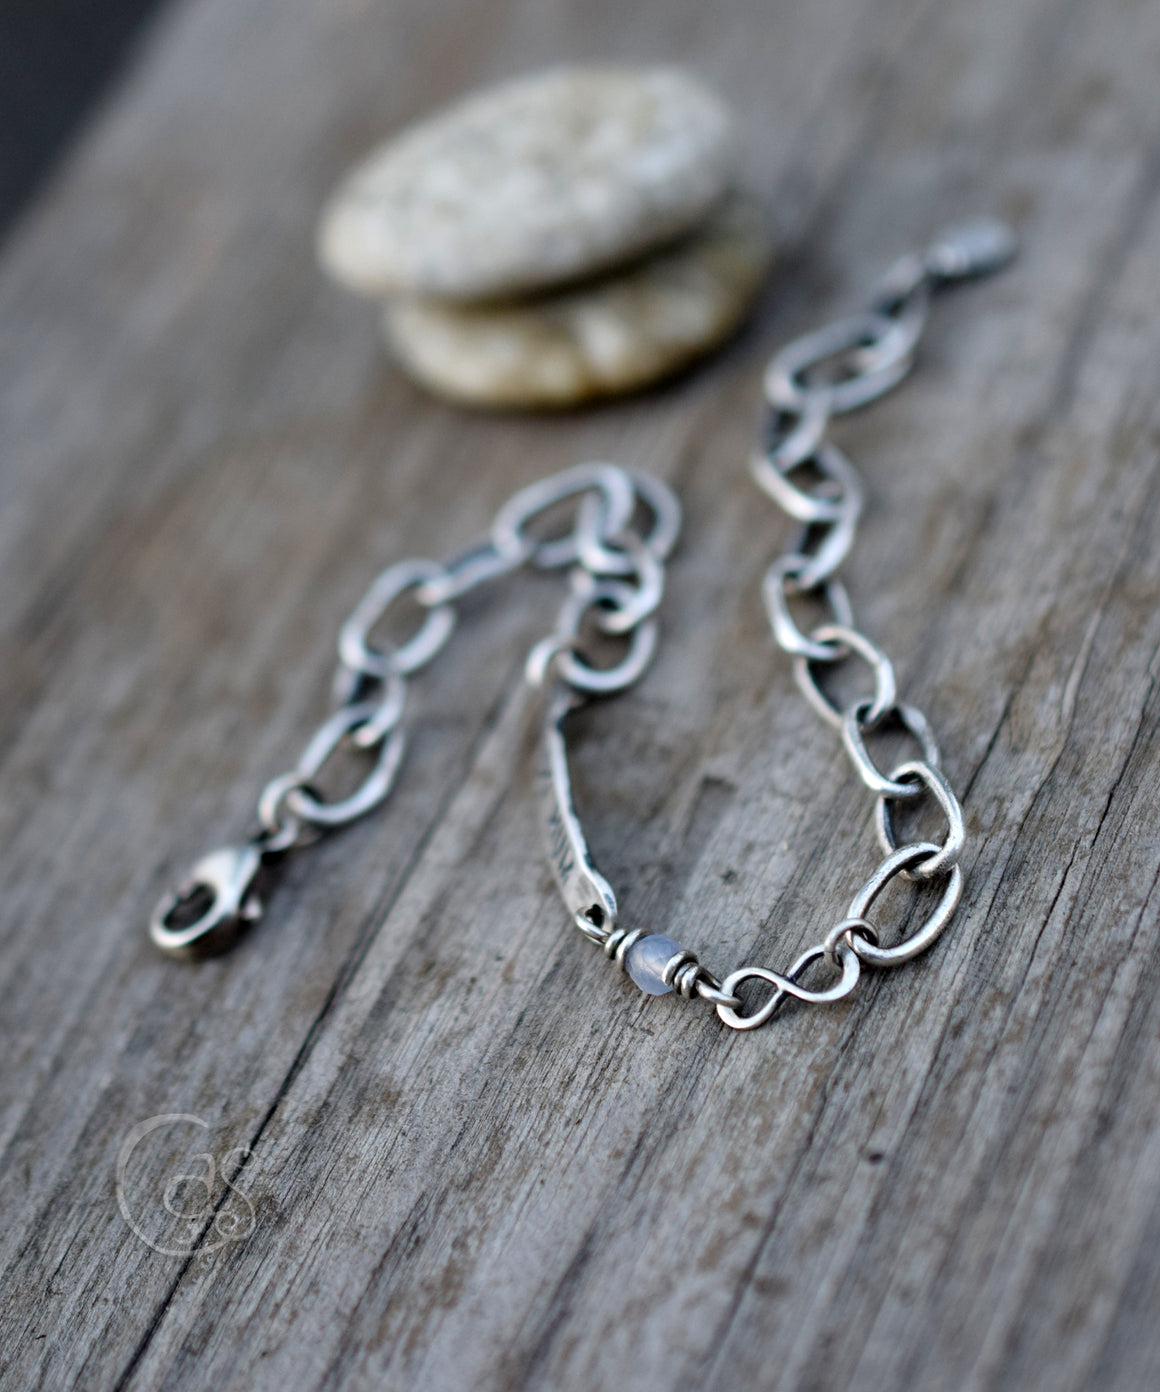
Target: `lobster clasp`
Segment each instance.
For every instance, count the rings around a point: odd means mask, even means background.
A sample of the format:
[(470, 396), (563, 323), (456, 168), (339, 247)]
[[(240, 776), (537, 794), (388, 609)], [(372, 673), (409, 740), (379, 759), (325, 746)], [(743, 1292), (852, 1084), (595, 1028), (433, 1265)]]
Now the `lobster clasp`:
[(149, 927), (152, 940), (161, 950), (175, 957), (190, 958), (208, 955), (228, 949), (245, 928), (260, 918), (263, 907), (255, 889), (255, 882), (262, 868), (263, 852), (259, 845), (249, 843), (215, 850), (198, 861), (184, 881), (160, 901), (152, 914)]

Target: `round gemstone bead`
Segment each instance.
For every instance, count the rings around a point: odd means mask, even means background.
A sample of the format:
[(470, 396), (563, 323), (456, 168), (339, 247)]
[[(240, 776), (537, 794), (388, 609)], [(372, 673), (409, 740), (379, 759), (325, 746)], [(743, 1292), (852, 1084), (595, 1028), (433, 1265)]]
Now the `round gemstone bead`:
[(674, 988), (663, 980), (664, 967), (681, 949), (678, 943), (666, 935), (656, 934), (642, 936), (628, 950), (625, 960), (625, 966), (632, 980), (644, 992), (651, 995), (661, 995), (669, 992)]

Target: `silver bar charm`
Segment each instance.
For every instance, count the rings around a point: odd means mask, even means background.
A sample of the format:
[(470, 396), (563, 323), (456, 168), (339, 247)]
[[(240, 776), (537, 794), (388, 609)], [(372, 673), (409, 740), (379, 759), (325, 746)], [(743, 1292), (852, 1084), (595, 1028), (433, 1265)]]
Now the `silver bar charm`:
[(553, 689), (546, 702), (540, 753), (535, 779), (542, 837), (559, 891), (577, 927), (595, 942), (603, 944), (616, 927), (617, 903), (611, 886), (595, 867), (574, 808), (562, 724), (567, 715), (583, 701), (567, 689), (559, 685)]

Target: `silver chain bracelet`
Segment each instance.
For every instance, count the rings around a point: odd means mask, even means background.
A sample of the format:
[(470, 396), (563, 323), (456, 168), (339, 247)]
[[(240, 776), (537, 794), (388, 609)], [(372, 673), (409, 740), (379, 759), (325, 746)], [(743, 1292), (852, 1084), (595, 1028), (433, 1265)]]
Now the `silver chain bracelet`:
[[(601, 463), (579, 466), (519, 491), (499, 510), (488, 539), (443, 566), (427, 559), (400, 562), (381, 573), (340, 630), (337, 710), (312, 737), (293, 771), (271, 780), (258, 799), (259, 830), (244, 844), (215, 852), (198, 862), (187, 881), (157, 906), (149, 928), (157, 946), (179, 957), (219, 950), (262, 913), (256, 886), (264, 866), (292, 848), (377, 807), (391, 791), (402, 755), (406, 679), (433, 660), (455, 627), (454, 600), (529, 563), (543, 570), (569, 567), (569, 592), (552, 633), (534, 646), (525, 665), (527, 680), (543, 692), (544, 717), (537, 785), (542, 833), (558, 888), (576, 926), (632, 977), (643, 992), (708, 1000), (724, 1023), (740, 1031), (764, 1025), (788, 997), (815, 1004), (842, 1000), (857, 987), (863, 966), (897, 967), (929, 948), (950, 922), (962, 895), (965, 831), (961, 805), (941, 770), (935, 735), (922, 711), (898, 699), (894, 667), (885, 653), (855, 626), (851, 604), (837, 573), (852, 548), (865, 494), (851, 461), (825, 438), (831, 418), (872, 402), (907, 376), (926, 320), (932, 291), (947, 283), (996, 271), (1014, 255), (1015, 237), (1005, 225), (984, 219), (948, 230), (923, 253), (901, 258), (887, 274), (866, 310), (791, 342), (772, 359), (764, 376), (770, 427), (750, 469), (758, 485), (800, 526), (788, 549), (766, 571), (762, 591), (775, 641), (791, 657), (798, 687), (819, 716), (838, 731), (856, 771), (876, 800), (877, 835), (887, 855), (851, 899), (846, 915), (784, 972), (746, 965), (719, 980), (668, 935), (619, 927), (616, 894), (594, 864), (573, 803), (563, 725), (568, 714), (592, 697), (624, 690), (642, 677), (655, 651), (665, 565), (680, 530), (680, 505), (665, 484), (643, 472)], [(883, 946), (870, 912), (895, 878), (943, 886), (937, 903), (920, 927), (892, 946)], [(373, 758), (373, 766), (355, 792), (339, 801), (325, 801), (313, 786), (323, 766), (344, 745)], [(871, 668), (874, 692), (840, 709), (821, 689), (814, 671), (857, 656)], [(933, 798), (947, 823), (942, 840), (897, 843), (891, 804)], [(394, 603), (408, 592), (425, 613), (414, 636), (387, 650), (372, 645), (371, 634)], [(882, 772), (868, 751), (867, 737), (892, 725), (914, 740), (921, 756)], [(538, 516), (570, 501), (576, 506), (572, 530), (545, 542), (528, 530)], [(613, 666), (596, 666), (586, 655), (585, 624), (598, 638), (626, 640), (628, 649)], [(830, 619), (803, 634), (791, 611), (792, 600), (820, 600)], [(754, 979), (774, 987), (764, 1003), (746, 1015), (736, 988)], [(800, 979), (815, 962), (838, 975), (832, 984), (809, 988)], [(814, 475), (811, 487), (792, 480), (797, 472)]]
[[(335, 691), (338, 707), (308, 742), (294, 769), (269, 781), (257, 800), (258, 830), (243, 843), (217, 850), (200, 859), (180, 886), (161, 900), (150, 918), (150, 934), (156, 946), (176, 957), (197, 957), (229, 948), (241, 930), (261, 917), (260, 882), (271, 865), (289, 851), (380, 806), (393, 787), (405, 748), (401, 721), (406, 704), (408, 679), (432, 661), (445, 645), (456, 624), (455, 602), (471, 591), (530, 564), (540, 570), (569, 569), (569, 591), (552, 634), (534, 647), (525, 666), (529, 681), (542, 687), (549, 672), (572, 693), (572, 700), (624, 690), (642, 677), (656, 649), (656, 611), (664, 591), (664, 565), (682, 525), (679, 503), (667, 486), (644, 472), (596, 462), (574, 468), (520, 490), (500, 508), (487, 539), (445, 564), (417, 558), (391, 565), (376, 578), (339, 631)], [(359, 786), (340, 800), (326, 800), (315, 785), (324, 767), (341, 753), (372, 761)], [(371, 631), (384, 625), (396, 603), (409, 597), (418, 607), (422, 621), (407, 640), (385, 647), (374, 645)], [(627, 650), (613, 666), (595, 667), (584, 656), (586, 625), (608, 641), (627, 642)], [(550, 540), (536, 539), (530, 530), (540, 516), (573, 505), (572, 530)]]

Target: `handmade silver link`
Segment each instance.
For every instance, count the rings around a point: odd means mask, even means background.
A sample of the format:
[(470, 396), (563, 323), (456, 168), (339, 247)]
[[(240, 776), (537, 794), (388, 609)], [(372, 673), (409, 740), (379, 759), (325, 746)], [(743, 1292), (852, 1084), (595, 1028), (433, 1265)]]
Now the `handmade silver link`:
[[(947, 833), (936, 855), (906, 870), (908, 877), (917, 880), (927, 880), (942, 876), (959, 861), (965, 842), (965, 826), (961, 807), (945, 776), (935, 767), (923, 761), (914, 761), (901, 764), (891, 771), (890, 780), (896, 783), (911, 782), (921, 792), (929, 792), (937, 802), (947, 822)], [(896, 795), (886, 793), (878, 796), (875, 813), (877, 834), (883, 849), (890, 853), (897, 851), (890, 806)]]
[[(373, 708), (365, 720), (350, 731), (350, 739), (359, 749), (371, 749), (397, 726), (404, 713), (407, 695), (407, 683), (400, 674), (391, 673), (380, 683), (375, 683), (375, 699), (367, 702)], [(360, 704), (352, 698), (340, 704), (346, 705)]]
[(603, 537), (613, 537), (629, 524), (637, 498), (631, 480), (625, 471), (611, 464), (596, 463), (577, 466), (520, 490), (501, 507), (493, 522), (491, 539), (497, 551), (503, 554), (532, 560), (537, 567), (547, 569), (570, 565), (577, 560), (577, 542), (575, 530), (562, 537), (545, 541), (536, 541), (526, 530), (538, 516), (570, 498), (599, 489), (604, 501)]
[[(896, 705), (897, 689), (893, 665), (887, 655), (856, 629), (839, 624), (821, 624), (811, 631), (810, 639), (818, 645), (832, 645), (859, 656), (870, 666), (875, 681), (875, 696), (870, 702), (857, 704), (867, 706), (863, 724), (872, 729)], [(827, 723), (840, 730), (843, 726), (844, 714), (821, 690), (812, 674), (812, 658), (799, 654), (793, 657), (793, 673), (800, 690), (816, 713)], [(831, 655), (823, 659), (830, 664), (835, 660)]]
[(647, 620), (634, 630), (629, 650), (621, 662), (610, 668), (604, 669), (592, 666), (582, 658), (569, 646), (562, 651), (557, 663), (558, 674), (575, 690), (589, 694), (609, 695), (623, 690), (639, 681), (655, 655), (658, 632), (655, 621)]
[[(823, 642), (803, 634), (794, 621), (789, 609), (789, 597), (801, 594), (798, 578), (807, 564), (804, 557), (791, 554), (779, 558), (771, 564), (762, 582), (762, 595), (777, 644), (787, 653), (817, 662), (834, 662), (844, 657), (848, 651), (841, 643), (834, 641)], [(847, 629), (854, 627), (853, 612), (846, 588), (840, 580), (831, 579), (814, 588), (829, 609), (835, 623)]]
[(818, 494), (832, 489), (837, 505), (836, 516), (823, 521), (803, 523), (791, 539), (789, 550), (791, 554), (801, 556), (805, 562), (797, 578), (798, 585), (804, 591), (815, 588), (834, 576), (845, 561), (853, 545), (863, 505), (863, 496), (861, 488), (839, 496), (833, 484), (824, 484)]
[(375, 764), (355, 791), (339, 801), (326, 802), (313, 790), (313, 782), (326, 764), (346, 744), (358, 750), (355, 733), (373, 721), (381, 708), (369, 704), (342, 706), (317, 730), (300, 757), (295, 770), (296, 784), (287, 795), (286, 804), (292, 814), (315, 827), (335, 828), (361, 817), (378, 805), (390, 792), (404, 749), (404, 733), (396, 728), (388, 735), (380, 735), (376, 743), (379, 747)]
[[(889, 968), (910, 960), (931, 946), (948, 924), (962, 895), (963, 875), (959, 862), (966, 838), (962, 809), (940, 767), (935, 733), (920, 710), (898, 700), (893, 667), (885, 653), (855, 627), (848, 596), (837, 575), (852, 546), (862, 506), (862, 487), (853, 466), (824, 439), (830, 418), (872, 402), (902, 380), (910, 370), (934, 290), (944, 283), (1000, 269), (1015, 252), (1015, 237), (1003, 224), (981, 220), (944, 231), (925, 252), (900, 258), (877, 286), (867, 310), (800, 338), (777, 353), (766, 370), (763, 389), (772, 415), (767, 446), (751, 459), (751, 473), (762, 490), (800, 525), (785, 555), (772, 562), (762, 582), (762, 593), (775, 641), (791, 657), (796, 681), (818, 716), (841, 732), (843, 745), (862, 782), (876, 798), (876, 833), (888, 855), (852, 899), (847, 914), (783, 974), (760, 967), (744, 967), (723, 978), (720, 991), (732, 994), (745, 980), (762, 979), (776, 988), (764, 1005), (746, 1016), (736, 1005), (716, 1003), (718, 1017), (731, 1028), (750, 1030), (764, 1023), (790, 996), (809, 1003), (841, 999), (857, 987), (858, 965)], [(893, 880), (946, 882), (934, 910), (901, 942), (882, 947), (872, 914), (876, 901)], [(832, 666), (857, 655), (873, 670), (874, 694), (841, 709), (820, 689), (813, 670), (817, 664)], [(897, 844), (891, 804), (904, 800), (912, 805), (928, 797), (938, 805), (948, 827), (943, 840)], [(867, 750), (866, 735), (892, 722), (918, 744), (922, 757), (882, 772)], [(790, 598), (812, 594), (831, 612), (832, 620), (803, 633), (789, 611)], [(798, 976), (822, 957), (842, 973), (837, 985), (813, 993), (798, 985)], [(809, 490), (791, 479), (794, 470), (808, 465), (818, 480)]]
[(625, 469), (640, 499), (653, 516), (647, 536), (639, 537), (632, 530), (611, 534), (608, 525), (609, 516), (600, 496), (589, 493), (581, 501), (575, 532), (577, 558), (591, 574), (626, 575), (640, 568), (632, 556), (617, 555), (617, 546), (643, 546), (655, 561), (662, 564), (670, 555), (678, 537), (681, 523), (681, 512), (673, 491), (640, 469)]
[(292, 814), (286, 806), (290, 794), (302, 785), (301, 777), (296, 771), (277, 776), (269, 781), (263, 789), (258, 799), (257, 814), (261, 829), (258, 834), (264, 853), (281, 853), (299, 843), (303, 832), (302, 819)]
[[(663, 596), (664, 582), (664, 566), (638, 537), (624, 538), (623, 553), (630, 568), (624, 572), (619, 583), (607, 586), (593, 606), (593, 620), (601, 631), (610, 635), (623, 635), (629, 633), (657, 610)], [(578, 570), (573, 572), (574, 583), (585, 584), (596, 571)], [(628, 582), (632, 579), (637, 581), (635, 586)]]
[(628, 627), (618, 630), (618, 636), (631, 635), (629, 650), (620, 662), (608, 668), (596, 668), (579, 656), (576, 649), (585, 615), (591, 610), (595, 616), (600, 614), (599, 606), (606, 602), (613, 606), (612, 613), (631, 614), (640, 593), (622, 581), (611, 579), (595, 579), (584, 571), (574, 575), (572, 591), (562, 607), (554, 633), (545, 641), (560, 648), (555, 666), (558, 674), (573, 690), (589, 694), (613, 694), (639, 681), (654, 655), (657, 638), (657, 624), (645, 614), (636, 617)]
[(370, 645), (369, 633), (386, 615), (393, 602), (407, 592), (444, 577), (447, 573), (436, 562), (425, 560), (407, 560), (388, 567), (377, 577), (341, 628), (338, 647), (341, 662), (350, 671), (384, 679), (393, 673), (406, 676), (429, 663), (446, 643), (455, 625), (455, 611), (446, 603), (428, 608), (422, 624), (414, 635), (388, 653), (379, 652)]
[(639, 498), (652, 514), (652, 527), (643, 540), (650, 553), (662, 564), (669, 558), (677, 542), (682, 524), (682, 511), (676, 495), (670, 487), (642, 469), (627, 466), (624, 471), (628, 476)]
[[(752, 476), (773, 501), (792, 517), (807, 525), (838, 521), (850, 514), (856, 519), (862, 508), (862, 487), (859, 477), (843, 454), (833, 446), (823, 442), (811, 453), (787, 465), (782, 463), (777, 450), (752, 457), (750, 469)], [(811, 465), (823, 478), (815, 492), (808, 492), (791, 482), (789, 474), (804, 465)]]
[[(804, 411), (810, 402), (823, 405), (830, 415), (842, 414), (873, 401), (896, 385), (910, 370), (917, 333), (907, 324), (875, 309), (845, 318), (792, 342), (772, 359), (765, 376), (765, 395), (770, 406), (777, 410)], [(839, 380), (812, 382), (808, 378), (821, 376), (827, 364)]]
[[(871, 702), (863, 700), (853, 704), (843, 714), (841, 730), (843, 743), (850, 758), (866, 787), (877, 796), (901, 799), (917, 797), (924, 791), (922, 780), (899, 781), (882, 774), (868, 752), (864, 736), (876, 727), (867, 721), (873, 707)], [(885, 713), (884, 719), (894, 716), (899, 724), (920, 744), (925, 764), (937, 769), (939, 762), (939, 750), (932, 728), (923, 713), (915, 707), (904, 703), (897, 703), (891, 711)], [(879, 719), (878, 728), (884, 722)]]
[[(430, 663), (445, 646), (456, 624), (455, 600), (524, 566), (569, 569), (569, 588), (552, 634), (534, 648), (527, 662), (528, 678), (543, 683), (549, 671), (568, 689), (570, 703), (622, 690), (641, 678), (656, 649), (656, 612), (664, 589), (664, 564), (680, 530), (680, 507), (669, 487), (644, 472), (598, 463), (578, 466), (519, 490), (497, 511), (489, 536), (445, 563), (413, 558), (390, 565), (377, 576), (339, 630), (339, 669), (333, 686), (338, 708), (316, 729), (293, 770), (268, 781), (258, 801), (259, 831), (248, 842), (204, 856), (180, 887), (160, 901), (150, 919), (150, 935), (163, 950), (184, 957), (222, 949), (262, 912), (253, 886), (264, 866), (279, 855), (369, 813), (390, 795), (404, 755), (405, 737), (400, 724), (407, 704), (408, 678)], [(413, 634), (390, 648), (376, 647), (371, 633), (405, 597), (419, 607), (420, 621)], [(371, 762), (352, 792), (331, 801), (316, 786), (325, 767), (343, 756)], [(602, 668), (585, 654), (584, 623), (629, 646), (618, 663)], [(542, 513), (573, 503), (570, 529), (545, 541), (530, 530)], [(689, 988), (727, 1002), (708, 973), (695, 973)], [(608, 932), (584, 920), (602, 943)]]
[(742, 1016), (736, 1006), (718, 1003), (716, 1007), (719, 1018), (736, 1030), (752, 1030), (767, 1022), (787, 997), (793, 997), (807, 1003), (818, 1004), (835, 1002), (851, 994), (858, 984), (861, 967), (860, 957), (848, 943), (840, 941), (834, 950), (842, 975), (834, 986), (820, 990), (810, 990), (799, 985), (796, 979), (811, 963), (827, 958), (826, 949), (820, 945), (807, 949), (784, 975), (762, 967), (742, 967), (729, 975), (721, 982), (721, 992), (734, 995), (737, 986), (748, 980), (761, 979), (774, 985), (776, 989), (762, 1007), (749, 1016)]
[[(850, 939), (852, 948), (863, 963), (877, 967), (893, 967), (911, 960), (932, 946), (948, 924), (961, 898), (963, 879), (961, 867), (955, 864), (947, 872), (947, 883), (939, 902), (922, 927), (902, 942), (892, 947), (882, 948), (855, 930)], [(847, 911), (847, 920), (867, 919), (874, 902), (895, 877), (905, 877), (940, 849), (931, 843), (920, 842), (901, 847), (885, 859), (854, 896)]]
[[(751, 457), (751, 470), (760, 459), (780, 473), (787, 474), (812, 457), (823, 441), (831, 416), (828, 404), (824, 396), (807, 394), (797, 409), (771, 408), (765, 433), (765, 449)], [(764, 486), (761, 469), (754, 478), (760, 486)]]
[(831, 965), (838, 966), (838, 948), (844, 941), (853, 951), (856, 937), (860, 943), (878, 944), (878, 935), (873, 926), (865, 918), (846, 918), (837, 923), (824, 937), (821, 944), (823, 951)]
[(520, 568), (527, 557), (519, 550), (505, 552), (496, 547), (493, 540), (489, 539), (468, 549), (439, 568), (440, 572), (417, 586), (414, 592), (416, 600), (425, 607), (434, 608), (460, 599), (482, 584), (498, 579)]

